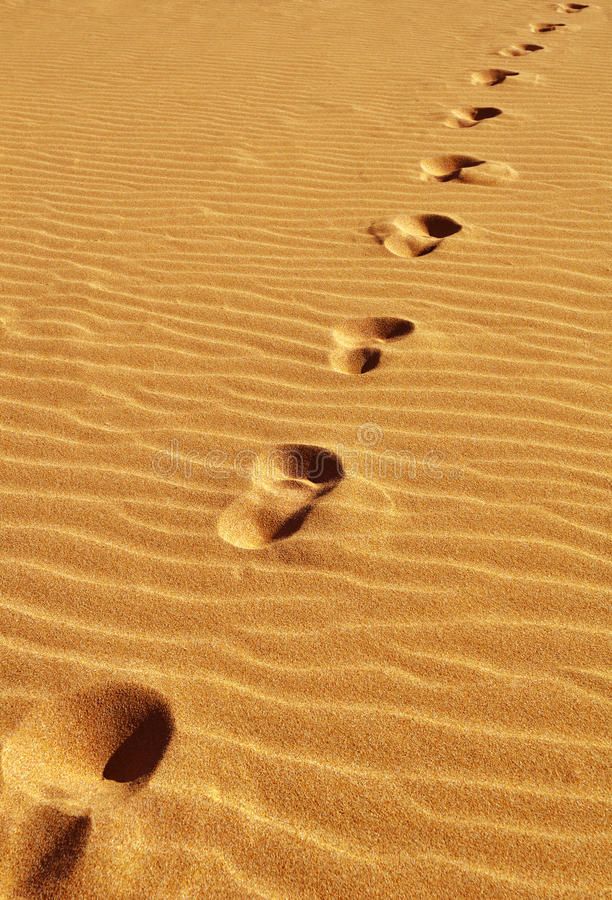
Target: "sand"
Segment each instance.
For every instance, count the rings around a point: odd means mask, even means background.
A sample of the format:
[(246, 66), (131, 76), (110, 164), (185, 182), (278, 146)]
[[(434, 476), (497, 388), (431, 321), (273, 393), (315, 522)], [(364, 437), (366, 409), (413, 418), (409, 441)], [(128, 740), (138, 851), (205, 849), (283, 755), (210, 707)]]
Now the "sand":
[(608, 895), (610, 550), (609, 355), (611, 124), (610, 3), (558, 4), (535, 0), (158, 0), (1, 0), (0, 408), (1, 430), (0, 896), (29, 898), (594, 898)]

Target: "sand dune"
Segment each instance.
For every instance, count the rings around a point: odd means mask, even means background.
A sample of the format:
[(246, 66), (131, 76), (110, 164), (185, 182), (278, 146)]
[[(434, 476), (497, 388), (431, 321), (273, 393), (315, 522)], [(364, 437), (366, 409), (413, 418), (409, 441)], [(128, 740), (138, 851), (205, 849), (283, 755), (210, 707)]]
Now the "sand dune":
[(0, 208), (0, 492), (0, 699), (0, 898), (591, 898), (608, 896), (610, 863), (610, 430), (610, 8), (608, 3), (363, 0), (52, 1), (0, 0), (3, 203)]

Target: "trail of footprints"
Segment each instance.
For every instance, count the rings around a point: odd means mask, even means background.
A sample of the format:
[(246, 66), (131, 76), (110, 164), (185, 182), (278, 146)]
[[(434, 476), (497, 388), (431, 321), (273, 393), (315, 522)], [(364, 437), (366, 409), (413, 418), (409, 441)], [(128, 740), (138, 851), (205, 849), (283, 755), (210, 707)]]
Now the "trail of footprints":
[[(173, 738), (174, 721), (167, 701), (153, 690), (133, 684), (103, 685), (66, 695), (55, 701), (33, 709), (7, 741), (2, 750), (3, 791), (11, 819), (3, 880), (7, 897), (57, 897), (74, 876), (97, 821), (147, 787)], [(298, 531), (317, 502), (337, 487), (345, 475), (341, 459), (323, 447), (286, 443), (260, 455), (253, 464), (251, 488), (223, 511), (218, 522), (218, 535), (239, 549), (261, 549)], [(346, 320), (331, 330), (330, 367), (352, 377), (366, 374), (379, 366), (383, 347), (410, 335), (415, 325), (400, 317), (366, 317)], [(436, 250), (446, 239), (462, 230), (459, 222), (440, 214), (400, 215), (373, 223), (368, 232), (392, 255), (402, 258), (422, 257)], [(510, 168), (458, 153), (422, 159), (422, 177), (431, 182), (465, 181), (479, 183), (470, 173), (489, 170), (480, 183), (491, 183), (517, 176)], [(453, 109), (442, 124), (457, 129), (472, 127), (503, 114), (498, 107), (478, 106)], [(491, 67), (472, 74), (471, 82), (478, 86), (495, 86), (520, 73)], [(520, 57), (544, 49), (541, 45), (522, 43), (497, 51), (501, 56)], [(555, 31), (566, 23), (533, 23), (529, 30), (539, 34)], [(587, 4), (562, 3), (557, 8), (558, 13), (575, 14), (587, 8)]]
[[(218, 520), (218, 533), (226, 542), (243, 549), (259, 549), (295, 533), (301, 527), (317, 498), (333, 489), (343, 477), (341, 461), (323, 448), (300, 445), (283, 445), (261, 456), (254, 467), (251, 489), (225, 509)], [(332, 329), (333, 348), (328, 355), (331, 369), (348, 376), (362, 376), (377, 368), (381, 360), (383, 345), (410, 334), (414, 326), (406, 320), (390, 317), (368, 317), (348, 321)], [(449, 238), (461, 231), (462, 225), (450, 217), (436, 213), (400, 214), (373, 222), (367, 232), (392, 255), (403, 259), (423, 257), (435, 251)], [(420, 163), (422, 180), (443, 183), (451, 181), (477, 185), (496, 185), (519, 177), (511, 167), (503, 163), (488, 161), (464, 154), (447, 154), (422, 159)], [(469, 106), (453, 109), (442, 123), (447, 127), (457, 129), (470, 128), (502, 114), (501, 108), (489, 106)], [(479, 87), (491, 87), (503, 84), (507, 79), (521, 75), (518, 71), (495, 67), (472, 72), (471, 83)], [(545, 49), (544, 45), (526, 42), (513, 44), (495, 52), (504, 57), (520, 58)], [(537, 22), (529, 25), (531, 32), (541, 34), (555, 31), (566, 23)], [(565, 3), (557, 7), (558, 12), (575, 13), (587, 8), (587, 4)], [(331, 473), (322, 478), (317, 475), (319, 461), (327, 457)], [(281, 463), (270, 465), (270, 460), (275, 458)]]

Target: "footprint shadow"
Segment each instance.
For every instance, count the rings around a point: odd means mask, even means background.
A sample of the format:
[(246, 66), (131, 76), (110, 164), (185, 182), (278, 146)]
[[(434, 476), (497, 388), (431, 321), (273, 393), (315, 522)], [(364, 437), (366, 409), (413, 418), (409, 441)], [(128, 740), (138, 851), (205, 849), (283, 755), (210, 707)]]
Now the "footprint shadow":
[(136, 728), (115, 751), (106, 763), (102, 775), (102, 779), (123, 783), (142, 784), (152, 776), (164, 756), (173, 734), (173, 722), (167, 707), (159, 706), (150, 711)]
[(442, 239), (458, 233), (463, 228), (460, 224), (451, 218), (446, 216), (435, 214), (427, 214), (420, 217), (421, 221), (431, 237), (438, 239)]
[(327, 449), (312, 445), (286, 444), (277, 446), (259, 456), (253, 464), (251, 490), (228, 506), (220, 515), (217, 526), (218, 535), (226, 542), (241, 549), (262, 549), (274, 542), (285, 539), (295, 534), (302, 526), (316, 501), (337, 486), (345, 474), (340, 458)]

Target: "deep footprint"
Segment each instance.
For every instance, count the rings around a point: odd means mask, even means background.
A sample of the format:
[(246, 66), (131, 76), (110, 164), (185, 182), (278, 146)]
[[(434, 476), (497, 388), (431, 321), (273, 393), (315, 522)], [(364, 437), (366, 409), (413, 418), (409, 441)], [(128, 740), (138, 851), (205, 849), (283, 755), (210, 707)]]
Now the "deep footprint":
[(502, 114), (502, 110), (495, 107), (463, 107), (452, 110), (443, 123), (446, 127), (455, 128), (465, 128), (472, 127), (487, 119), (494, 118)]
[(507, 78), (519, 75), (520, 73), (516, 71), (494, 68), (491, 68), (475, 72), (471, 76), (471, 81), (473, 85), (494, 86), (503, 83)]
[(570, 2), (561, 4), (557, 8), (558, 12), (567, 14), (576, 13), (588, 8), (588, 5), (584, 4)]
[(163, 756), (173, 734), (172, 717), (166, 702), (153, 690), (130, 684), (113, 685), (108, 684), (69, 694), (36, 709), (7, 740), (2, 753), (2, 767), (6, 783), (20, 789), (35, 800), (55, 802), (69, 812), (83, 812), (108, 781), (142, 783), (150, 778)]
[(543, 45), (522, 43), (523, 44), (516, 44), (498, 51), (498, 55), (505, 57), (518, 57), (530, 54), (544, 49)]
[(132, 791), (141, 787), (150, 779), (164, 755), (173, 734), (173, 719), (166, 701), (152, 690), (131, 684), (104, 684), (60, 697), (34, 709), (7, 740), (2, 751), (2, 771), (6, 789), (17, 801), (18, 817), (12, 829), (14, 835), (11, 859), (20, 861), (10, 874), (15, 888), (37, 896), (55, 896), (61, 882), (67, 879), (85, 849), (91, 819), (99, 810), (120, 799), (122, 791)]
[(430, 253), (437, 248), (443, 239), (459, 232), (462, 227), (459, 223), (448, 217), (435, 214), (426, 214), (417, 216), (410, 216), (400, 215), (390, 220), (385, 220), (374, 223), (368, 229), (369, 233), (391, 253), (402, 258), (417, 257)]
[(345, 475), (340, 459), (330, 451), (317, 446), (288, 444), (278, 446), (259, 456), (255, 462), (252, 475), (253, 487), (244, 497), (239, 498), (224, 510), (218, 521), (217, 530), (220, 537), (228, 543), (243, 549), (261, 549), (276, 541), (288, 538), (299, 530), (317, 499), (337, 486)]
[(370, 346), (374, 344), (382, 344), (400, 339), (406, 336), (414, 329), (414, 325), (407, 320), (393, 317), (365, 317), (367, 318), (349, 319), (332, 330), (332, 337), (337, 346), (330, 354), (330, 363), (336, 371), (346, 374), (364, 374), (377, 367), (382, 354), (379, 348)]

